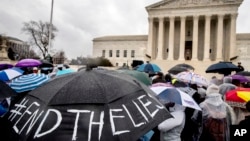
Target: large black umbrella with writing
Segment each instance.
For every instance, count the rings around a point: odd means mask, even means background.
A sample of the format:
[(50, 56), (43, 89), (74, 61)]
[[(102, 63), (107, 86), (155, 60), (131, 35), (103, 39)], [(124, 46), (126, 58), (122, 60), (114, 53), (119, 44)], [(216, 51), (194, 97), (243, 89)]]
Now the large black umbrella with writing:
[(134, 78), (124, 74), (108, 70), (89, 70), (87, 71), (81, 71), (60, 77), (54, 79), (42, 86), (30, 92), (29, 94), (14, 105), (9, 113), (6, 114), (5, 118), (7, 126), (4, 126), (6, 133), (2, 133), (1, 138), (5, 137), (9, 140), (13, 140), (60, 141), (82, 140), (91, 141), (134, 141), (143, 135), (163, 121), (171, 117), (169, 113), (159, 101), (155, 97), (155, 93), (151, 91), (148, 87)]

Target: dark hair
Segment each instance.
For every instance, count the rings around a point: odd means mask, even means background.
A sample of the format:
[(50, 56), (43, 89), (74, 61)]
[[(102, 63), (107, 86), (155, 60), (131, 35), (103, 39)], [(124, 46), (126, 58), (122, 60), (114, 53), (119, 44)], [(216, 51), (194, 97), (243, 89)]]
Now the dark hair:
[(172, 80), (172, 76), (170, 74), (166, 74), (165, 77), (165, 81), (167, 82), (171, 82)]

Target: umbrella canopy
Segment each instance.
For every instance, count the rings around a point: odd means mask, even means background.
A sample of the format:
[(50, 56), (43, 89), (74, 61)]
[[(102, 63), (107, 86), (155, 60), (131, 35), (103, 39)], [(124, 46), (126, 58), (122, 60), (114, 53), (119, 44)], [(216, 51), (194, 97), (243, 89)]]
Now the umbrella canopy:
[(24, 71), (19, 68), (14, 67), (12, 68), (11, 68), (0, 71), (0, 80), (4, 81), (8, 81), (23, 74)]
[(44, 74), (39, 74), (33, 73), (31, 74), (23, 75), (12, 80), (9, 84), (9, 86), (13, 89), (18, 93), (29, 91), (34, 89), (40, 86), (49, 80), (49, 76), (48, 76)]
[(47, 60), (39, 60), (41, 61), (41, 65), (38, 66), (41, 68), (53, 68), (54, 66), (52, 63)]
[(193, 96), (197, 91), (194, 89), (190, 87), (178, 87), (178, 89), (186, 93), (191, 96)]
[(0, 81), (0, 102), (7, 98), (14, 96), (18, 95), (17, 94), (9, 85), (2, 81)]
[(161, 71), (161, 70), (159, 66), (155, 64), (149, 63), (145, 64), (143, 64), (139, 66), (136, 70), (143, 72), (151, 73), (150, 72), (152, 73), (159, 72)]
[(17, 94), (12, 88), (11, 89), (9, 85), (8, 87), (8, 84), (0, 80), (0, 118), (7, 112), (10, 105), (10, 98), (13, 97), (17, 96)]
[(77, 71), (74, 70), (69, 68), (67, 69), (58, 70), (56, 73), (56, 77), (57, 76), (68, 74), (75, 72)]
[(172, 102), (188, 107), (199, 110), (201, 110), (201, 108), (199, 106), (191, 96), (176, 88), (170, 87), (161, 86), (158, 86), (154, 87), (150, 87), (157, 95), (157, 96), (163, 103), (171, 101)]
[(123, 69), (125, 70), (117, 70), (118, 72), (123, 73), (124, 73), (131, 76), (135, 78), (141, 82), (148, 86), (152, 84), (152, 81), (146, 73), (137, 71), (135, 70), (127, 70)]
[(14, 66), (11, 64), (6, 63), (4, 64), (0, 64), (0, 70), (9, 69), (7, 68), (12, 68)]
[(194, 67), (190, 65), (183, 63), (182, 64), (178, 64), (168, 70), (169, 73), (174, 74), (174, 75), (179, 73), (182, 72), (192, 70), (194, 70)]
[(16, 67), (37, 67), (41, 65), (43, 63), (39, 60), (35, 59), (23, 59), (19, 61), (18, 61), (15, 66)]
[(237, 96), (244, 100), (246, 102), (248, 102), (250, 99), (250, 88), (241, 88), (241, 90), (239, 91), (237, 91)]
[(169, 83), (158, 82), (153, 84), (152, 83), (151, 87), (162, 86), (169, 87), (173, 87), (173, 85)]
[(209, 66), (206, 70), (206, 73), (217, 73), (226, 75), (231, 74), (232, 71), (238, 71), (239, 69), (238, 67), (231, 62), (218, 62), (220, 63), (213, 64)]
[(179, 73), (175, 76), (174, 77), (178, 80), (186, 83), (195, 84), (199, 86), (203, 86), (207, 87), (209, 85), (209, 81), (203, 76), (192, 72), (183, 72)]
[(237, 72), (236, 75), (237, 75), (250, 76), (250, 72), (248, 71), (239, 71), (241, 72)]
[(248, 78), (242, 75), (241, 75), (233, 74), (235, 75), (231, 75), (232, 79), (239, 80), (241, 83), (248, 82), (250, 81)]
[(246, 108), (245, 107), (245, 102), (244, 98), (241, 98), (238, 93), (245, 92), (250, 92), (250, 88), (245, 88), (237, 87), (239, 88), (232, 90), (228, 90), (230, 91), (226, 92), (225, 97), (225, 101), (230, 105), (234, 107)]
[(1, 137), (6, 136), (11, 138), (14, 140), (45, 140), (66, 141), (70, 140), (107, 141), (135, 141), (166, 119), (172, 117), (164, 106), (154, 97), (155, 93), (134, 78), (124, 74), (109, 70), (92, 70), (88, 71), (81, 71), (60, 77), (58, 77), (44, 85), (32, 91), (15, 105), (5, 116), (6, 123), (8, 123), (5, 128), (7, 133), (2, 135)]

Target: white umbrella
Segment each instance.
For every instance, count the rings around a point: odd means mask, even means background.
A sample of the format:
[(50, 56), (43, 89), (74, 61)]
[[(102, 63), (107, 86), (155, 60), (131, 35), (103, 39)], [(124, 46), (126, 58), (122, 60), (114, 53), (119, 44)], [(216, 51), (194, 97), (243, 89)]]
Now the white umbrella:
[(199, 110), (201, 110), (201, 108), (199, 106), (191, 96), (185, 93), (177, 88), (171, 87), (159, 86), (155, 86), (157, 87), (150, 87), (152, 91), (154, 91), (157, 95), (157, 96), (161, 102), (168, 102), (170, 101), (179, 104), (183, 106), (188, 107)]

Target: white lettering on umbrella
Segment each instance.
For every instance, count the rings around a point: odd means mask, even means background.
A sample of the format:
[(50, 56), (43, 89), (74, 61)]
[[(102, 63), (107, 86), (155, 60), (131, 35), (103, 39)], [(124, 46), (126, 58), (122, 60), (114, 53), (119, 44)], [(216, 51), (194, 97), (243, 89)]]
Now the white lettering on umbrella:
[(120, 112), (124, 110), (121, 109), (110, 109), (109, 111), (110, 117), (110, 121), (113, 135), (117, 135), (125, 133), (130, 132), (130, 130), (116, 131), (115, 126), (114, 119), (117, 118), (124, 118), (124, 116), (115, 116), (114, 117), (113, 112)]
[(33, 112), (29, 110), (34, 106), (39, 107), (40, 105), (40, 104), (36, 102), (32, 102), (34, 103), (31, 103), (29, 107), (25, 110), (21, 116), (14, 125), (13, 127), (16, 132), (18, 132), (18, 130), (16, 126), (23, 117), (27, 114), (27, 115), (31, 115), (30, 117), (23, 126), (19, 132), (19, 134), (22, 132), (29, 122), (30, 122), (30, 126), (29, 126), (27, 131), (26, 134), (28, 134), (29, 133), (31, 129), (37, 121), (43, 112), (43, 110), (37, 117), (37, 114), (39, 110), (40, 109), (36, 109), (36, 111), (32, 113)]
[[(31, 106), (35, 105), (39, 106), (39, 104), (35, 102), (33, 103), (27, 108), (25, 107), (27, 106), (24, 106), (26, 109), (25, 110), (18, 119), (14, 125), (13, 128), (14, 129), (16, 133), (20, 134), (22, 131), (22, 130), (26, 125), (22, 126), (24, 127), (19, 131), (19, 128), (18, 130), (17, 125), (19, 122), (27, 112), (28, 115), (31, 115), (31, 111), (29, 111), (30, 107), (33, 107)], [(17, 104), (17, 107), (23, 107), (23, 106), (21, 106)], [(20, 113), (20, 108), (19, 111), (18, 113)]]
[[(148, 97), (147, 95), (142, 95), (128, 102), (120, 105), (116, 105), (119, 107), (113, 107), (113, 109), (109, 109), (110, 125), (113, 136), (131, 132), (129, 128), (137, 128), (142, 126), (149, 122), (150, 118), (154, 118), (159, 111), (164, 108), (156, 99)], [(46, 113), (40, 109), (40, 104), (36, 102), (29, 102), (31, 105), (27, 105), (29, 99), (24, 98), (19, 104), (15, 104), (15, 109), (11, 110), (11, 115), (10, 113), (9, 120), (11, 121), (15, 120), (13, 128), (17, 134), (24, 133), (24, 131), (28, 136), (38, 121), (40, 122), (33, 136), (34, 139), (42, 137), (51, 133), (57, 129), (62, 123), (63, 119), (62, 115), (60, 111), (56, 109), (48, 109)], [(67, 112), (71, 113), (75, 113), (74, 127), (72, 134), (72, 139), (73, 141), (77, 140), (79, 122), (81, 119), (86, 117), (79, 116), (83, 113), (88, 114), (85, 116), (89, 116), (89, 122), (85, 124), (89, 124), (88, 131), (88, 137), (87, 141), (91, 141), (93, 132), (93, 127), (97, 125), (99, 126), (98, 131), (98, 140), (101, 140), (104, 124), (104, 111), (101, 111), (99, 116), (100, 116), (98, 121), (92, 121), (95, 119), (96, 113), (100, 113), (94, 110), (84, 109), (68, 109)], [(50, 119), (52, 113), (55, 115), (55, 123), (52, 123), (49, 129), (43, 128), (46, 123), (46, 121)], [(129, 120), (132, 122), (124, 129), (118, 129), (121, 127), (119, 125), (122, 120)], [(133, 112), (139, 112), (142, 117), (144, 117), (139, 120), (134, 116), (130, 110), (134, 110), (138, 110)], [(28, 119), (24, 118), (28, 116)], [(25, 128), (27, 131), (25, 132)]]
[(125, 105), (122, 105), (125, 110), (126, 111), (134, 126), (135, 127), (139, 127), (144, 124), (146, 123), (144, 122), (142, 122), (138, 124), (135, 124), (135, 122), (132, 117), (129, 111)]
[(147, 102), (145, 103), (142, 101), (143, 97), (144, 99), (146, 95), (143, 95), (138, 98), (138, 99), (142, 105), (143, 105), (145, 109), (152, 118), (159, 112), (159, 109), (157, 109), (151, 113), (148, 109), (147, 107), (153, 103), (147, 99)]
[(134, 100), (133, 102), (134, 104), (137, 108), (146, 121), (148, 121), (148, 118), (147, 117), (137, 104)]
[(71, 109), (69, 110), (67, 110), (67, 112), (76, 113), (76, 116), (74, 128), (72, 139), (74, 141), (76, 140), (77, 136), (78, 123), (79, 119), (80, 113), (89, 113), (92, 111), (86, 110), (79, 110), (73, 109), (75, 110)]
[(91, 139), (91, 138), (92, 125), (100, 125), (99, 129), (98, 138), (100, 140), (103, 127), (104, 123), (104, 112), (102, 111), (100, 115), (100, 122), (93, 122), (94, 114), (94, 112), (91, 112), (91, 114), (89, 126), (89, 134), (88, 141), (92, 140)]
[(19, 103), (21, 104), (16, 104), (13, 106), (17, 107), (15, 109), (10, 111), (11, 114), (10, 115), (8, 119), (11, 121), (18, 115), (21, 115), (23, 113), (19, 112), (24, 108), (26, 108), (26, 106), (25, 106), (29, 100), (25, 100), (27, 99), (25, 98)]
[[(48, 134), (55, 130), (60, 124), (62, 120), (62, 117), (60, 111), (59, 111), (55, 109), (48, 109), (48, 110), (45, 115), (41, 123), (35, 133), (34, 138), (38, 138), (40, 137)], [(54, 112), (57, 116), (57, 121), (53, 127), (49, 130), (42, 133), (38, 133), (40, 132), (43, 125), (47, 118), (50, 113), (50, 112)]]

